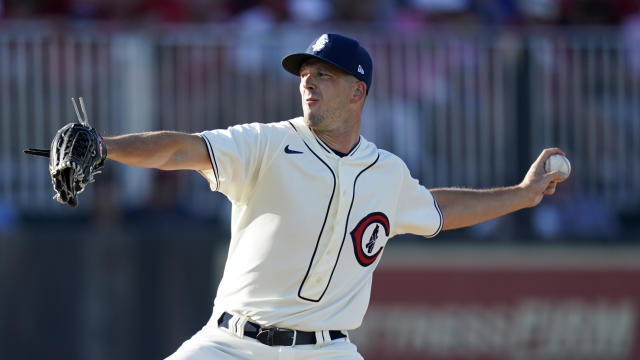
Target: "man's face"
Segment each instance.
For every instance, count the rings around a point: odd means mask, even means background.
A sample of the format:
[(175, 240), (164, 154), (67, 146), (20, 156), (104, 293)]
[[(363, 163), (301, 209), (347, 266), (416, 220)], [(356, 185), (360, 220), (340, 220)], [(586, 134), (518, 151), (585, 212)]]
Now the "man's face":
[(347, 109), (349, 104), (349, 99), (353, 90), (353, 83), (357, 81), (356, 78), (325, 62), (315, 59), (310, 59), (301, 66), (300, 73), (300, 89), (304, 118), (311, 127), (319, 129), (334, 125), (332, 122), (340, 119)]

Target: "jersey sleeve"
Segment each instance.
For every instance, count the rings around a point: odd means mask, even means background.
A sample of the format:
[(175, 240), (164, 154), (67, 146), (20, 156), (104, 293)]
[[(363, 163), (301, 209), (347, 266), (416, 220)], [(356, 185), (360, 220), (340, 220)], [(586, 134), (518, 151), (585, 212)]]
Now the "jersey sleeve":
[(443, 218), (437, 203), (429, 190), (419, 183), (416, 179), (412, 177), (406, 165), (402, 163), (402, 183), (399, 193), (396, 211), (396, 223), (395, 234), (405, 234), (409, 233), (428, 237), (432, 237), (438, 234), (442, 228)]
[(200, 133), (207, 147), (211, 163), (211, 169), (199, 171), (209, 182), (211, 190), (223, 193), (233, 202), (243, 202), (255, 183), (260, 166), (265, 153), (264, 148), (266, 142), (261, 124), (255, 123), (232, 126), (226, 129), (211, 130)]

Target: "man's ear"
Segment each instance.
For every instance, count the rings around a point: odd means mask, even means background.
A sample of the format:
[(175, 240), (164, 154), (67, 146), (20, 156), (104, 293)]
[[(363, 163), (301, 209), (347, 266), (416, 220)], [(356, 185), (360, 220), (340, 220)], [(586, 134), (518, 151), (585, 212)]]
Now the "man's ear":
[(354, 102), (358, 102), (365, 96), (366, 92), (366, 86), (364, 82), (360, 81), (359, 81), (354, 84), (356, 85), (353, 91), (352, 96), (352, 101)]

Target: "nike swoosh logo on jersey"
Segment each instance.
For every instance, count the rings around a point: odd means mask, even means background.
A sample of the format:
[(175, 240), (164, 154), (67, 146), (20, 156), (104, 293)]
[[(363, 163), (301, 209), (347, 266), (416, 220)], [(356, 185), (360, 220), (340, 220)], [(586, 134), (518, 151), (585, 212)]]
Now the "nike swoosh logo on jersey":
[(288, 144), (287, 146), (286, 144), (284, 151), (288, 154), (300, 154), (304, 153), (302, 151), (298, 151), (290, 149)]

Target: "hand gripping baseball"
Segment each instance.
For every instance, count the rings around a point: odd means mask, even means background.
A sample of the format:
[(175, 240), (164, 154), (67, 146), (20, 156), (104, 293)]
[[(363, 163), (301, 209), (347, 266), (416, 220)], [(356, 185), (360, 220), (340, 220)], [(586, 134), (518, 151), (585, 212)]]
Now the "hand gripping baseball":
[(94, 182), (94, 177), (103, 168), (107, 153), (101, 137), (96, 130), (89, 125), (83, 101), (79, 99), (84, 118), (80, 116), (75, 100), (71, 98), (78, 118), (79, 123), (70, 123), (61, 128), (54, 137), (49, 150), (29, 148), (23, 152), (27, 154), (46, 157), (50, 158), (49, 169), (53, 186), (56, 193), (54, 197), (58, 202), (74, 207), (78, 205), (77, 195), (83, 191), (88, 184)]
[(525, 206), (530, 207), (538, 205), (545, 195), (553, 195), (556, 190), (556, 185), (560, 182), (565, 181), (570, 174), (559, 171), (547, 171), (545, 168), (546, 161), (553, 155), (565, 155), (563, 151), (558, 148), (548, 148), (543, 150), (537, 159), (531, 166), (520, 186), (521, 188), (525, 189), (528, 195), (528, 202)]

